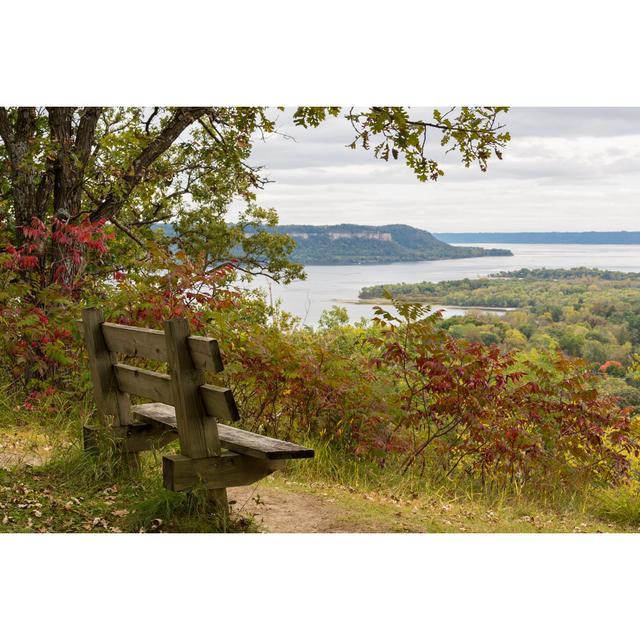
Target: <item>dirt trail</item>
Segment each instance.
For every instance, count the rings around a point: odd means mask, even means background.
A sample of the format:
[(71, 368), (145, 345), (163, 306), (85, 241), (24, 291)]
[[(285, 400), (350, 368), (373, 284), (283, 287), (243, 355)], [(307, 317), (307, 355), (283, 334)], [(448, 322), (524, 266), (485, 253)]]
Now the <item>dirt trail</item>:
[(273, 533), (335, 533), (390, 531), (395, 529), (377, 519), (361, 514), (356, 514), (346, 506), (337, 504), (332, 498), (300, 491), (291, 490), (277, 486), (255, 486), (230, 488), (228, 494), (234, 512), (253, 516), (261, 531)]
[(279, 488), (248, 486), (227, 489), (234, 513), (252, 515), (260, 529), (266, 532), (288, 533), (345, 531), (344, 525), (345, 513), (334, 504), (319, 496), (294, 492)]
[(24, 445), (16, 438), (5, 438), (0, 444), (0, 468), (9, 468), (19, 465), (24, 465), (37, 466), (46, 462), (49, 457), (51, 447), (43, 447), (41, 446), (25, 449)]

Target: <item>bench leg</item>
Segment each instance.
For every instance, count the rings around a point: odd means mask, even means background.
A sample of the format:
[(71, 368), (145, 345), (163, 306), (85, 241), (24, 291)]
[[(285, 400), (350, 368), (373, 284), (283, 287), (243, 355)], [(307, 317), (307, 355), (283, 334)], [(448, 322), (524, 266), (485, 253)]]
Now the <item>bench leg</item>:
[(141, 470), (140, 457), (138, 452), (134, 452), (128, 451), (124, 440), (115, 433), (110, 437), (105, 433), (103, 428), (92, 425), (87, 425), (83, 427), (83, 444), (84, 450), (90, 453), (98, 454), (101, 449), (101, 444), (106, 445), (105, 440), (109, 439), (109, 444), (115, 447), (117, 457), (122, 469), (131, 475), (139, 475)]
[(119, 447), (120, 451), (120, 462), (123, 468), (132, 476), (137, 476), (141, 474), (141, 460), (139, 452), (128, 452)]
[(205, 489), (204, 494), (208, 503), (212, 509), (216, 511), (222, 519), (226, 522), (229, 515), (229, 507), (226, 489)]

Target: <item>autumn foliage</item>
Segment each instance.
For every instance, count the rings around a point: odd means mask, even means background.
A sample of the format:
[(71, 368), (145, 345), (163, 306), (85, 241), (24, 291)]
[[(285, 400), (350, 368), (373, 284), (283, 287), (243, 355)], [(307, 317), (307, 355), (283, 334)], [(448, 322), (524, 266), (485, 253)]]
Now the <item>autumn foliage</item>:
[[(134, 270), (114, 270), (100, 283), (87, 275), (87, 264), (94, 272), (112, 239), (102, 223), (68, 226), (57, 222), (48, 229), (36, 220), (23, 232), (28, 241), (21, 249), (6, 245), (0, 267), (3, 289), (0, 295), (1, 357), (14, 382), (24, 385), (24, 408), (58, 392), (87, 393), (80, 383), (87, 369), (80, 358), (82, 347), (74, 322), (84, 304), (103, 306), (111, 321), (161, 328), (165, 318), (187, 316), (195, 332), (219, 337), (227, 365), (222, 382), (233, 388), (244, 422), (243, 427), (283, 439), (325, 440), (349, 455), (369, 459), (380, 465), (440, 481), (467, 478), (484, 486), (527, 487), (539, 492), (554, 488), (571, 488), (594, 482), (613, 483), (627, 476), (630, 459), (639, 452), (629, 416), (611, 397), (600, 395), (594, 387), (594, 375), (584, 362), (550, 352), (527, 357), (489, 345), (454, 338), (440, 326), (441, 317), (416, 304), (398, 304), (393, 312), (379, 308), (372, 326), (356, 328), (345, 324), (339, 316), (316, 331), (299, 327), (295, 320), (271, 308), (262, 298), (235, 287), (233, 262), (212, 270), (204, 259), (149, 246), (146, 264)], [(55, 254), (43, 259), (55, 243), (67, 246), (66, 261), (56, 263)]]
[(375, 366), (386, 371), (393, 382), (390, 394), (396, 423), (390, 433), (390, 441), (407, 454), (405, 466), (430, 460), (432, 469), (448, 476), (460, 468), (484, 482), (488, 480), (502, 483), (569, 484), (597, 479), (611, 481), (626, 475), (629, 465), (629, 454), (638, 452), (627, 412), (619, 409), (613, 398), (600, 396), (593, 386), (593, 376), (584, 362), (566, 357), (559, 353), (547, 354), (536, 362), (515, 352), (501, 352), (497, 347), (455, 339), (437, 327), (438, 314), (421, 317), (425, 310), (420, 305), (398, 305), (398, 317), (379, 308), (377, 319), (383, 335), (370, 340), (379, 348), (379, 355), (372, 360)]
[(93, 223), (87, 220), (70, 224), (54, 218), (49, 226), (34, 217), (29, 225), (20, 229), (24, 241), (22, 245), (5, 244), (0, 255), (0, 343), (3, 365), (10, 371), (13, 378), (24, 386), (31, 399), (37, 398), (41, 392), (65, 386), (74, 374), (79, 348), (72, 331), (75, 311), (87, 289), (87, 264), (95, 265), (107, 251), (107, 243), (113, 236), (104, 228), (104, 220)]

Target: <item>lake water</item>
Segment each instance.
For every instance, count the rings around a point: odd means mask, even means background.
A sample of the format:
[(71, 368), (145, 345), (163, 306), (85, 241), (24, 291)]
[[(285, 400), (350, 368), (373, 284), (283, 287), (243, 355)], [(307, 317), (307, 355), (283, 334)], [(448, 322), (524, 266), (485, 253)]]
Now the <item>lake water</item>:
[[(394, 263), (382, 265), (306, 266), (307, 279), (284, 286), (264, 280), (258, 285), (269, 291), (273, 300), (280, 298), (284, 309), (302, 318), (304, 323), (312, 326), (316, 325), (323, 310), (339, 305), (346, 308), (352, 321), (373, 316), (373, 305), (357, 304), (358, 294), (362, 287), (380, 284), (408, 283), (423, 281), (439, 281), (481, 277), (501, 271), (510, 271), (522, 268), (557, 268), (588, 267), (630, 272), (640, 272), (640, 245), (587, 245), (499, 244), (477, 245), (480, 246), (509, 249), (515, 255), (448, 260)], [(464, 310), (452, 308), (437, 307), (443, 309), (445, 317), (463, 314)]]

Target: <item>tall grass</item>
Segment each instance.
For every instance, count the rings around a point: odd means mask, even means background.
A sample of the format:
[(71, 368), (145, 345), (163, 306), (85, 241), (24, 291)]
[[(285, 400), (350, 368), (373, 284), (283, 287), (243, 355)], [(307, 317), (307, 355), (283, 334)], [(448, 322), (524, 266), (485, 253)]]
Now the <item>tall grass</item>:
[(636, 484), (629, 484), (618, 487), (598, 490), (594, 494), (591, 501), (593, 512), (598, 516), (606, 520), (622, 525), (640, 527), (640, 487)]

